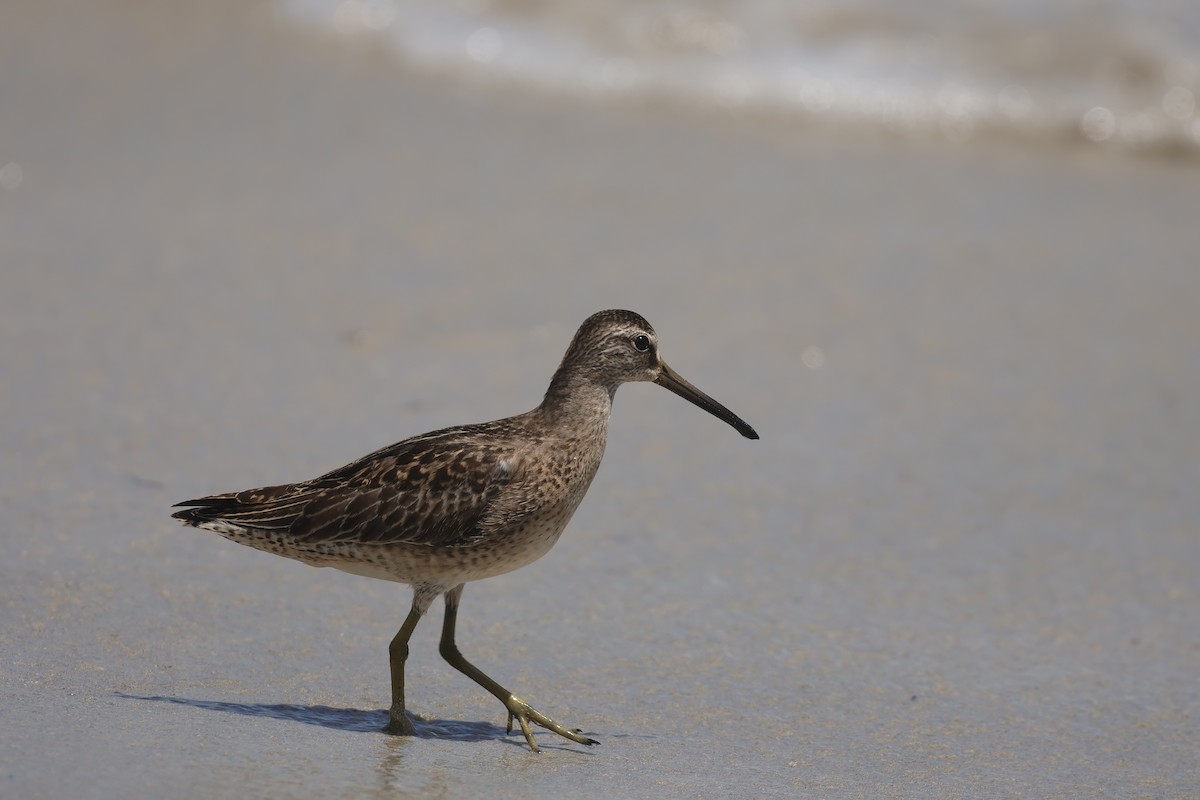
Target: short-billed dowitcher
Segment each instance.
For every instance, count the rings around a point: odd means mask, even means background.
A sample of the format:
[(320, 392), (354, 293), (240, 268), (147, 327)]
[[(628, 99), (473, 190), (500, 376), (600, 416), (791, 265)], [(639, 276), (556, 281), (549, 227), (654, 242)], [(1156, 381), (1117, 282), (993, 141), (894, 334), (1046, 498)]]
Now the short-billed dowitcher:
[(731, 425), (746, 438), (758, 439), (755, 429), (672, 371), (659, 356), (656, 332), (644, 318), (630, 311), (612, 310), (592, 314), (577, 331), (539, 407), (527, 413), (486, 423), (447, 428), (407, 439), (312, 480), (205, 497), (176, 504), (187, 508), (172, 515), (189, 525), (211, 530), (235, 542), (318, 566), (409, 584), (415, 592), (411, 610), (389, 646), (392, 688), (389, 733), (413, 734), (405, 709), (404, 670), (410, 636), (435, 597), (444, 594), (445, 612), (439, 650), (446, 661), (498, 698), (508, 710), (508, 732), (516, 718), (531, 749), (539, 751), (530, 729), (532, 722), (582, 745), (596, 741), (559, 724), (502, 687), (463, 657), (455, 642), (456, 615), (465, 583), (506, 573), (533, 562), (551, 549), (585, 494), (602, 459), (613, 396), (621, 383), (648, 380), (668, 389)]

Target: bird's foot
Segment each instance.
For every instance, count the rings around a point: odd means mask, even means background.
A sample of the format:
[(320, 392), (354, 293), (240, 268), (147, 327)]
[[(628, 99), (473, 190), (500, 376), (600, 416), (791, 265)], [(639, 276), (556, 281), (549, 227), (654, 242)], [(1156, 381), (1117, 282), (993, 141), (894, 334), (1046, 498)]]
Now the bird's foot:
[(388, 724), (383, 728), (384, 732), (389, 734), (411, 736), (415, 735), (415, 731), (411, 722), (403, 709), (398, 712), (393, 709), (390, 713), (390, 718)]
[(596, 740), (583, 736), (580, 729), (570, 730), (530, 706), (518, 697), (510, 694), (505, 703), (508, 712), (507, 733), (511, 734), (514, 719), (518, 722), (530, 748), (535, 752), (540, 752), (540, 749), (534, 740), (530, 726), (531, 722), (579, 744), (592, 745), (600, 744)]

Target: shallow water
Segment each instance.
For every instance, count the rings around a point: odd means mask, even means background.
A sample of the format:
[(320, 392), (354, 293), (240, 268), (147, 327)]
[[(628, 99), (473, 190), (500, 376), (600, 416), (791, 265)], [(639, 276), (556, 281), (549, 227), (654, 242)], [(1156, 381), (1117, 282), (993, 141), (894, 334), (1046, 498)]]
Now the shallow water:
[(501, 81), (578, 97), (653, 97), (719, 110), (753, 111), (959, 142), (998, 136), (1026, 143), (1079, 142), (1125, 151), (1200, 154), (1200, 122), (1195, 101), (1200, 90), (1200, 5), (1172, 0), (1104, 2), (1010, 0), (962, 1), (930, 0), (830, 2), (692, 0), (649, 4), (635, 0), (596, 3), (442, 2), (435, 0), (276, 0), (281, 16), (318, 29), (384, 42), (409, 65), (475, 78)]

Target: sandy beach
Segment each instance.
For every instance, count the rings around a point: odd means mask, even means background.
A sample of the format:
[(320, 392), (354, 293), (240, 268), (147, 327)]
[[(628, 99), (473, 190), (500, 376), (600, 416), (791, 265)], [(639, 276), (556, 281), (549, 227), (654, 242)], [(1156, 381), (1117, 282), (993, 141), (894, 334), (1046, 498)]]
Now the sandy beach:
[[(265, 4), (33, 3), (8, 3), (0, 42), (0, 576), (0, 798), (413, 797), (751, 798), (1200, 797), (1200, 225), (1200, 169), (1194, 159), (1126, 156), (1093, 149), (913, 141), (639, 104), (589, 103), (418, 72), (381, 51), (290, 27)], [(593, 310), (630, 307), (653, 322), (670, 365), (758, 428), (754, 443), (653, 385), (618, 392), (604, 466), (562, 540), (536, 565), (467, 587), (458, 624), (463, 653), (536, 707), (602, 742), (588, 750), (541, 732), (539, 756), (504, 731), (503, 707), (437, 656), (440, 602), (414, 635), (407, 682), (417, 737), (387, 737), (387, 646), (411, 602), (407, 587), (304, 566), (176, 525), (168, 506), (189, 497), (311, 477), (391, 442), (438, 427), (516, 414), (536, 405), (576, 326)]]

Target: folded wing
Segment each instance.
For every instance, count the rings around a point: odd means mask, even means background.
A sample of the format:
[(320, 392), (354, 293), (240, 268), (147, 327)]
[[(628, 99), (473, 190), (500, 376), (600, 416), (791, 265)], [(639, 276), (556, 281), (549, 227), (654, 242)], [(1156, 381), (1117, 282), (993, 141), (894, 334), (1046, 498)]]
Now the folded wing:
[(313, 480), (204, 497), (176, 504), (184, 509), (172, 515), (195, 527), (232, 526), (278, 533), (306, 543), (400, 543), (452, 546), (469, 544), (481, 534), (493, 501), (519, 474), (520, 459), (515, 449), (499, 444), (481, 448), (470, 426), (439, 431), (398, 443)]

